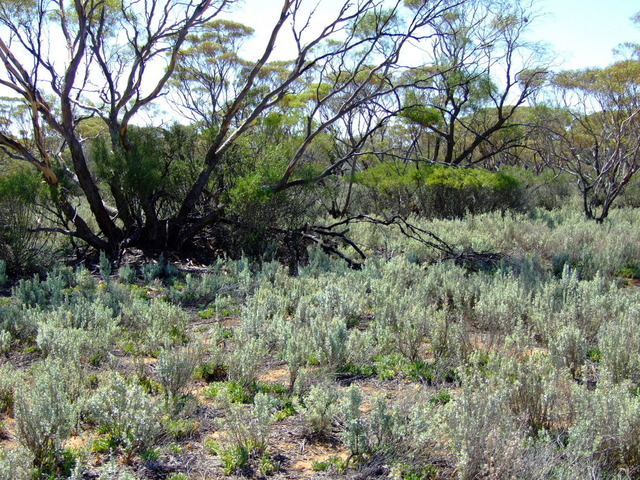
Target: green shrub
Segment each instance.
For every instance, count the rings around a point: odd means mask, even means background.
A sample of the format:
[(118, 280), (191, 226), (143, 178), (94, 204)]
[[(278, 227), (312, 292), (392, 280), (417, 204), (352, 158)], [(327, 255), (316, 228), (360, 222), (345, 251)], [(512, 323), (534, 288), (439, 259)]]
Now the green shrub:
[(7, 269), (6, 271), (7, 265), (5, 260), (0, 260), (0, 287), (4, 287), (7, 283), (8, 282)]
[(540, 172), (536, 172), (532, 170), (516, 166), (503, 168), (501, 171), (513, 178), (517, 179), (523, 192), (523, 196), (527, 204), (533, 207), (538, 207), (548, 210), (556, 209), (566, 205), (577, 192), (574, 186), (574, 183), (568, 174), (557, 172), (551, 169), (545, 169)]
[(520, 187), (520, 182), (510, 175), (503, 173), (493, 173), (478, 169), (467, 169), (434, 165), (398, 166), (388, 163), (380, 163), (356, 175), (356, 182), (369, 187), (376, 203), (374, 207), (380, 213), (386, 210), (406, 216), (411, 213), (431, 218), (461, 218), (468, 214), (476, 214), (493, 211), (519, 210), (524, 204), (523, 192)]
[(49, 252), (50, 234), (38, 233), (33, 230), (36, 226), (37, 218), (38, 202), (47, 196), (46, 187), (34, 170), (21, 170), (9, 175), (0, 174), (0, 256), (6, 264), (9, 272), (22, 274), (26, 272), (43, 271), (52, 263), (53, 256)]

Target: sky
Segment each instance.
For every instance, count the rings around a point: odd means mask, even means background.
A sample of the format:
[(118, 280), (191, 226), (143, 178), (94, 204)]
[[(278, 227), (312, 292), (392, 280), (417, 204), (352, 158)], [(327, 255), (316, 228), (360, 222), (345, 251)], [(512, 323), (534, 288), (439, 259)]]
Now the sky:
[[(633, 42), (640, 43), (640, 26), (632, 23), (629, 17), (640, 11), (640, 0), (536, 0), (535, 8), (540, 12), (540, 16), (531, 20), (530, 40), (541, 40), (547, 43), (558, 56), (557, 61), (558, 69), (576, 69), (599, 66), (604, 67), (615, 61), (612, 51), (621, 42)], [(236, 20), (251, 26), (256, 29), (255, 41), (247, 47), (256, 55), (246, 55), (255, 59), (260, 52), (259, 45), (264, 45), (264, 41), (279, 12), (282, 2), (278, 0), (242, 0), (242, 18), (234, 17)], [(319, 14), (327, 18), (332, 6), (342, 4), (344, 0), (322, 0), (321, 4), (326, 5)], [(286, 58), (287, 46), (280, 42), (276, 47), (275, 58)], [(315, 4), (318, 0), (306, 0), (302, 3), (308, 5)]]
[(541, 18), (534, 21), (531, 34), (532, 39), (536, 38), (549, 43), (559, 55), (559, 64), (562, 69), (574, 69), (599, 66), (606, 66), (616, 60), (611, 51), (619, 44), (625, 42), (640, 43), (640, 26), (631, 22), (630, 17), (640, 11), (640, 0), (538, 0), (538, 7), (543, 14)]

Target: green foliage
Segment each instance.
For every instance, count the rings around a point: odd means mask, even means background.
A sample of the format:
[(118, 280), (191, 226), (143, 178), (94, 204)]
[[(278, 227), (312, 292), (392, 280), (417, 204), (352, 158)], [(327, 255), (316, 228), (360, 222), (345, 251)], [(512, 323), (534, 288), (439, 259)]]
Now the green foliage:
[(29, 170), (19, 169), (8, 175), (0, 174), (0, 256), (3, 260), (8, 271), (15, 274), (20, 273), (38, 271), (44, 266), (48, 265), (52, 259), (47, 257), (48, 253), (47, 246), (49, 242), (49, 235), (36, 233), (31, 230), (36, 227), (37, 215), (37, 204), (48, 195), (43, 183), (36, 173)]
[(420, 106), (408, 106), (401, 112), (400, 116), (414, 123), (424, 127), (435, 125), (440, 122), (441, 118), (438, 109)]
[(357, 173), (355, 177), (356, 182), (369, 188), (378, 202), (375, 208), (383, 212), (387, 210), (404, 215), (416, 213), (422, 216), (440, 218), (459, 218), (466, 215), (492, 211), (502, 211), (521, 208), (523, 204), (522, 194), (518, 180), (504, 173), (493, 173), (478, 169), (468, 169), (440, 166), (396, 166), (390, 163), (380, 163), (362, 172)]
[(616, 274), (622, 277), (629, 278), (637, 280), (640, 280), (640, 267), (636, 264), (627, 263)]
[(0, 287), (4, 287), (7, 283), (8, 282), (8, 278), (6, 269), (7, 265), (5, 260), (0, 260)]
[(273, 193), (271, 189), (267, 188), (267, 184), (261, 173), (257, 172), (240, 179), (232, 189), (228, 193), (231, 203), (238, 208), (246, 208), (249, 206), (253, 207), (266, 205), (272, 197)]
[(226, 475), (230, 475), (241, 471), (246, 468), (249, 462), (249, 451), (241, 445), (232, 445), (222, 451), (220, 455), (223, 466), (223, 473)]

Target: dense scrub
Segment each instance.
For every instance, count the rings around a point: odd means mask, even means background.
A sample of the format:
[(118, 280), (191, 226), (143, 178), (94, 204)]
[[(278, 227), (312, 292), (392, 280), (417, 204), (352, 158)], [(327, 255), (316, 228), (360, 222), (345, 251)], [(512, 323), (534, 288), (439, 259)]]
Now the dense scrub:
[(60, 266), (43, 277), (20, 280), (0, 303), (0, 479), (48, 478), (169, 479), (227, 478), (235, 476), (287, 478), (356, 476), (360, 478), (625, 478), (640, 475), (639, 413), (640, 337), (638, 331), (640, 291), (635, 288), (640, 248), (633, 226), (639, 219), (636, 210), (616, 210), (611, 223), (595, 227), (567, 209), (514, 215), (489, 214), (419, 224), (425, 228), (435, 228), (472, 247), (508, 253), (502, 264), (488, 271), (470, 272), (450, 263), (433, 263), (434, 253), (388, 229), (359, 224), (353, 235), (372, 256), (362, 271), (356, 271), (316, 250), (294, 278), (279, 264), (220, 260), (201, 273), (181, 271), (166, 262), (124, 266), (114, 273), (104, 257), (98, 272)]

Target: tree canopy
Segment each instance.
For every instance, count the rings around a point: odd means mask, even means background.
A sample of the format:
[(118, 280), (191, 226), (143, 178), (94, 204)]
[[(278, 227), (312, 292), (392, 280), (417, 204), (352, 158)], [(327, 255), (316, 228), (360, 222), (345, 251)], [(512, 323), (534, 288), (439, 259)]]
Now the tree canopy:
[[(254, 58), (244, 58), (242, 46), (253, 36), (253, 28), (240, 22), (243, 5), (230, 0), (162, 0), (151, 2), (128, 0), (7, 0), (0, 5), (0, 85), (3, 90), (0, 115), (0, 151), (4, 162), (25, 162), (34, 166), (48, 186), (47, 219), (37, 229), (64, 233), (116, 258), (128, 246), (159, 250), (263, 251), (266, 237), (296, 250), (313, 241), (336, 252), (335, 239), (348, 240), (331, 227), (368, 212), (357, 198), (357, 173), (386, 163), (419, 170), (429, 165), (498, 169), (501, 165), (524, 163), (529, 169), (538, 159), (576, 175), (584, 191), (586, 213), (597, 219), (607, 215), (608, 205), (598, 215), (592, 211), (603, 195), (612, 201), (636, 170), (638, 147), (632, 140), (637, 123), (639, 66), (632, 56), (607, 68), (551, 74), (543, 48), (527, 40), (525, 33), (535, 18), (533, 3), (497, 0), (367, 0), (339, 2), (323, 25), (316, 24), (321, 4), (310, 10), (304, 0), (282, 0), (268, 36)], [(288, 36), (293, 53), (288, 60), (274, 59), (274, 48)], [(551, 90), (565, 103), (555, 108), (547, 99)]]

